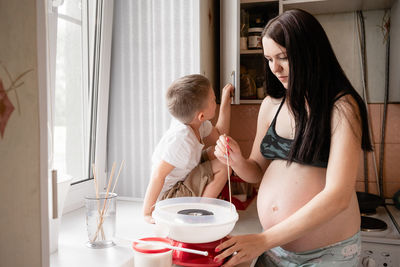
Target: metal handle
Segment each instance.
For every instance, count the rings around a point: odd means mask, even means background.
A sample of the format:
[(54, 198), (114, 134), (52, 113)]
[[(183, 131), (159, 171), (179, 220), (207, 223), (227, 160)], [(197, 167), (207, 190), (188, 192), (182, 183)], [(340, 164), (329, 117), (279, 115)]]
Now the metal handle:
[(231, 74), (231, 77), (233, 77), (232, 82), (233, 85), (236, 89), (236, 78), (235, 80), (236, 76), (234, 69)]
[(58, 217), (58, 195), (57, 176), (57, 170), (52, 170), (52, 217), (53, 219), (57, 219)]
[(236, 73), (234, 69), (231, 73), (232, 81), (232, 85), (233, 85), (235, 89), (234, 90), (234, 96), (232, 100), (232, 104), (240, 104), (240, 93), (239, 89), (236, 85)]

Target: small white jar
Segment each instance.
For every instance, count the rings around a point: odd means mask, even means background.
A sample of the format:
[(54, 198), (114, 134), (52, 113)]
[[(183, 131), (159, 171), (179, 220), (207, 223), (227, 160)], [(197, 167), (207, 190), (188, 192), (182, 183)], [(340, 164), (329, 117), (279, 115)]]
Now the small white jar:
[(253, 28), (249, 28), (248, 33), (248, 49), (261, 49), (262, 47), (261, 35), (263, 30), (263, 28), (259, 27), (255, 27)]
[(169, 240), (165, 238), (151, 237), (147, 238), (143, 238), (139, 240), (148, 241), (153, 244), (148, 244), (133, 242), (134, 258), (134, 267), (172, 267), (172, 249), (166, 248), (161, 245), (156, 244), (162, 242), (169, 244), (171, 244)]

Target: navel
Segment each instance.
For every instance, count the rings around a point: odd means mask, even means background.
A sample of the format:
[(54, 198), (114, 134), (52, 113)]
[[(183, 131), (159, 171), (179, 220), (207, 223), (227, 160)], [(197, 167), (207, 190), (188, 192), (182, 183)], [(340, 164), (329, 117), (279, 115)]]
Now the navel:
[(273, 212), (279, 211), (278, 210), (278, 206), (275, 204), (274, 203), (271, 207)]

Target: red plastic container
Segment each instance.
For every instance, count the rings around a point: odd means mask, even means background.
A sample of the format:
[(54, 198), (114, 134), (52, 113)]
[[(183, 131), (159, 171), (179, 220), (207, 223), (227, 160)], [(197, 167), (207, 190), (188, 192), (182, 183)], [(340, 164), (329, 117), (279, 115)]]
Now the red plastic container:
[[(255, 198), (257, 196), (257, 192), (255, 188), (253, 186), (252, 190), (252, 194), (251, 195), (247, 197), (246, 201), (242, 201), (232, 196), (232, 204), (234, 204), (237, 210), (246, 210), (247, 208)], [(223, 200), (229, 201), (229, 188), (227, 183), (222, 190), (220, 196)], [(231, 183), (245, 183), (240, 177), (233, 175), (229, 178), (231, 179)]]
[(220, 244), (228, 239), (226, 237), (219, 240), (213, 242), (205, 243), (194, 244), (181, 242), (173, 240), (171, 240), (173, 246), (204, 251), (208, 251), (208, 256), (198, 255), (196, 254), (179, 251), (174, 250), (172, 255), (173, 257), (173, 263), (178, 265), (192, 267), (197, 267), (210, 266), (214, 267), (221, 266), (223, 262), (218, 263), (214, 262), (214, 257), (220, 253), (215, 252), (215, 248)]

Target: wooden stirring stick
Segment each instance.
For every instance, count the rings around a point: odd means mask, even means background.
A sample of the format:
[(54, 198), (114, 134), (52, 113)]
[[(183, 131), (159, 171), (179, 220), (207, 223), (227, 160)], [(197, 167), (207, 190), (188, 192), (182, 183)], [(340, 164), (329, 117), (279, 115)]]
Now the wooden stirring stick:
[(229, 198), (231, 209), (232, 211), (232, 207), (231, 190), (231, 186), (229, 170), (230, 169), (229, 160), (229, 148), (230, 150), (229, 143), (229, 137), (226, 137), (227, 144), (226, 149), (227, 168), (228, 182), (229, 194)]

